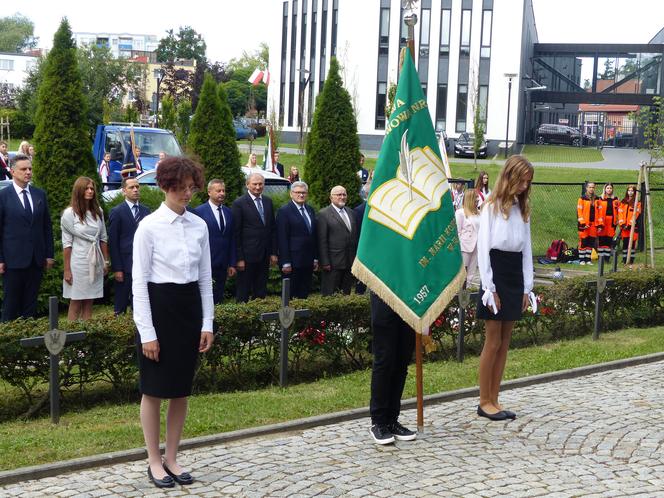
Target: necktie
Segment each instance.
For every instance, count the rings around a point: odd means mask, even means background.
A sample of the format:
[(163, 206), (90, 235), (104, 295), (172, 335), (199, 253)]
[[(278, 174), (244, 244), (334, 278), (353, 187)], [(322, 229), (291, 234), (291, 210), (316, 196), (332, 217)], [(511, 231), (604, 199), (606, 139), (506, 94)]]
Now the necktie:
[(138, 221), (139, 219), (139, 209), (137, 204), (134, 204), (132, 210), (133, 208), (133, 214), (135, 221)]
[(342, 207), (339, 212), (341, 217), (349, 231), (351, 231), (351, 226), (350, 221), (344, 209)]
[(262, 203), (262, 199), (258, 196), (255, 200), (260, 216), (262, 222), (265, 224), (265, 218), (264, 211)]
[(223, 217), (222, 212), (221, 206), (218, 206), (217, 208), (219, 216), (219, 225), (221, 233), (223, 234), (225, 229), (225, 222)]
[(299, 208), (302, 216), (303, 217), (309, 233), (311, 233), (312, 229), (311, 224), (309, 219), (306, 215), (304, 207), (303, 206)]
[(32, 217), (32, 209), (29, 201), (27, 188), (22, 191), (23, 196), (23, 200), (24, 206), (25, 211), (28, 216)]

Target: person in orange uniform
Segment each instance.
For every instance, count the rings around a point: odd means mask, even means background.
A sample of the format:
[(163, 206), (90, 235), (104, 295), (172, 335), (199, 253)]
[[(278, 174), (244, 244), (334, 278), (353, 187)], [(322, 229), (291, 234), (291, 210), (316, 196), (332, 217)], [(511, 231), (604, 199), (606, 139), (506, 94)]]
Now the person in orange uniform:
[(633, 185), (628, 185), (625, 196), (620, 203), (619, 210), (619, 218), (618, 222), (621, 229), (621, 233), (623, 252), (623, 264), (627, 263), (628, 242), (630, 237), (631, 228), (634, 217), (634, 210), (636, 209), (636, 219), (629, 264), (634, 264), (636, 244), (639, 236), (639, 229), (641, 213), (641, 202), (636, 203), (636, 187)]
[(578, 201), (577, 207), (579, 242), (579, 257), (581, 265), (591, 265), (591, 259), (592, 249), (596, 246), (598, 230), (603, 229), (604, 222), (603, 215), (603, 207), (599, 200), (595, 196), (595, 182), (586, 182), (585, 193)]
[(608, 259), (611, 257), (611, 250), (613, 238), (616, 232), (616, 227), (618, 223), (618, 215), (620, 203), (619, 199), (614, 194), (614, 188), (612, 183), (605, 183), (602, 196), (599, 198), (598, 203), (601, 204), (603, 216), (603, 224), (602, 228), (598, 230), (597, 234), (598, 238), (598, 253), (599, 257), (604, 257)]

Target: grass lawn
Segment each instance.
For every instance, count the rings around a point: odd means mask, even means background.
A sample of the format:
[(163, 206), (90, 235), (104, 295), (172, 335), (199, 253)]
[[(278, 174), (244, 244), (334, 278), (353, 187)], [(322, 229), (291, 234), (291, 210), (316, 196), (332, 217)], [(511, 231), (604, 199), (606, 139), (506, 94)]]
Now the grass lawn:
[[(267, 424), (369, 405), (370, 370), (366, 370), (342, 376), (296, 385), (286, 389), (275, 387), (253, 391), (192, 396), (184, 434), (186, 438)], [(138, 403), (132, 403), (98, 406), (91, 409), (73, 409), (65, 404), (60, 426), (52, 426), (48, 417), (27, 421), (0, 423), (0, 470), (4, 470), (143, 446)], [(504, 378), (510, 379), (662, 351), (664, 347), (664, 327), (645, 329), (633, 329), (603, 334), (600, 341), (593, 341), (590, 337), (515, 350), (511, 351)], [(477, 385), (478, 357), (469, 357), (462, 365), (454, 361), (434, 362), (424, 364), (424, 393), (429, 394)], [(415, 397), (414, 367), (412, 365), (405, 389), (405, 397)], [(468, 400), (469, 414), (475, 400)]]
[(589, 147), (582, 148), (578, 147), (550, 145), (536, 145), (530, 144), (524, 146), (522, 153), (532, 162), (561, 163), (572, 163), (595, 162), (602, 161), (603, 157), (601, 151), (595, 148)]

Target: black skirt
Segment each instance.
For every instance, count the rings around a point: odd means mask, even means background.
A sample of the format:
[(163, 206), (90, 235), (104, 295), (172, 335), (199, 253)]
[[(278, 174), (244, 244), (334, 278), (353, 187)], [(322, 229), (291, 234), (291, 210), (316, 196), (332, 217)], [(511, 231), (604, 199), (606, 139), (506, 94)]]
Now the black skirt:
[(508, 252), (495, 249), (490, 249), (490, 261), (493, 274), (493, 281), (501, 303), (501, 310), (496, 314), (482, 303), (482, 291), (478, 294), (477, 317), (484, 320), (513, 321), (519, 320), (522, 316), (522, 310), (524, 290), (522, 260), (522, 252)]
[(177, 398), (189, 396), (192, 390), (193, 379), (197, 363), (202, 324), (202, 305), (198, 283), (177, 284), (171, 283), (157, 284), (149, 282), (148, 289), (152, 320), (159, 343), (159, 362), (153, 361), (143, 355), (140, 337), (137, 333), (137, 349), (139, 369), (139, 387), (142, 394), (160, 398)]

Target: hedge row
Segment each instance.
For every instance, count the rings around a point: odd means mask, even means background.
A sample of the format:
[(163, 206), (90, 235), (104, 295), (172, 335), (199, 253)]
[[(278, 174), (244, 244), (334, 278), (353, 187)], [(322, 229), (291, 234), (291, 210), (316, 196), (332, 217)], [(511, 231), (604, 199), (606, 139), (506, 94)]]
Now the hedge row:
[[(313, 296), (306, 300), (292, 300), (292, 307), (310, 309), (311, 317), (297, 319), (290, 330), (289, 378), (296, 382), (369, 367), (371, 362), (369, 301), (367, 296), (352, 295), (328, 297)], [(262, 322), (261, 313), (278, 310), (279, 304), (277, 297), (243, 304), (228, 303), (216, 307), (215, 316), (217, 335), (212, 350), (202, 357), (195, 383), (196, 392), (248, 389), (275, 383), (278, 379), (280, 327), (276, 322)], [(105, 387), (118, 391), (135, 393), (137, 388), (135, 330), (131, 315), (116, 317), (109, 313), (100, 315), (87, 322), (73, 323), (62, 321), (59, 327), (69, 331), (84, 330), (88, 332), (86, 340), (66, 346), (61, 357), (61, 390), (68, 392), (89, 392)], [(516, 326), (513, 342), (516, 347), (589, 334), (593, 328), (595, 287), (588, 286), (585, 278), (575, 278), (537, 289), (540, 302), (537, 315), (530, 312)], [(22, 409), (10, 409), (0, 401), (0, 416), (20, 413), (35, 402), (48, 380), (49, 361), (45, 348), (22, 348), (18, 339), (40, 334), (48, 328), (46, 318), (0, 324), (0, 379), (20, 391)], [(603, 318), (604, 330), (664, 324), (664, 272), (653, 270), (613, 274), (614, 284), (606, 288)], [(428, 359), (453, 358), (459, 328), (458, 305), (455, 299), (431, 327), (435, 351), (429, 353)], [(466, 313), (466, 351), (470, 354), (479, 352), (482, 342), (483, 322), (475, 319), (474, 303)]]

